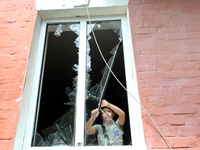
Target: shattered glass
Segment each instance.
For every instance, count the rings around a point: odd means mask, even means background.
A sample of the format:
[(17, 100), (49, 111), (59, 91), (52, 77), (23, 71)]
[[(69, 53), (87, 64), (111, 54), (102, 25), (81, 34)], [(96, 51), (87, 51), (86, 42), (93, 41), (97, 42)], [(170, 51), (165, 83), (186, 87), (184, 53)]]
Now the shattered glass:
[[(65, 92), (69, 100), (69, 102), (62, 104), (71, 106), (66, 112), (64, 115), (59, 118), (49, 127), (43, 130), (40, 134), (36, 132), (34, 136), (33, 142), (33, 146), (60, 146), (74, 146), (74, 129), (75, 111), (76, 95), (77, 81), (77, 77), (76, 75), (73, 79), (72, 84), (73, 89), (72, 91), (70, 87), (66, 87), (66, 88)], [(71, 24), (67, 24), (65, 23), (63, 24), (59, 24), (57, 27), (55, 33), (54, 31), (54, 36), (58, 37), (64, 35), (60, 35), (65, 31), (73, 31), (77, 36), (77, 37), (74, 42), (75, 46), (79, 51), (79, 47), (80, 25), (75, 23)], [(73, 70), (77, 72), (78, 75), (78, 65), (74, 63), (74, 66), (71, 66)], [(48, 30), (53, 30), (55, 27), (55, 25), (50, 25)]]
[[(86, 105), (86, 107), (91, 111), (88, 113), (87, 111), (85, 119), (86, 117), (86, 123), (90, 118), (90, 116), (88, 116), (93, 109), (98, 108), (98, 106), (99, 102), (101, 106), (101, 100), (104, 99), (104, 94), (105, 96), (107, 86), (108, 86), (111, 73), (109, 69), (110, 68), (112, 69), (115, 63), (119, 49), (119, 45), (120, 46), (122, 42), (121, 29), (121, 22), (119, 21), (104, 21), (100, 22), (92, 22), (92, 27), (96, 35), (100, 36), (104, 34), (106, 35), (105, 40), (108, 39), (108, 40), (112, 38), (116, 40), (115, 41), (111, 43), (108, 44), (114, 47), (111, 49), (106, 49), (109, 47), (105, 47), (105, 49), (101, 49), (107, 56), (107, 62), (108, 66), (104, 63), (103, 67), (102, 65), (102, 70), (99, 70), (101, 75), (100, 79), (99, 77), (99, 82), (96, 83), (90, 79), (90, 74), (94, 68), (99, 67), (98, 64), (99, 63), (96, 59), (91, 62), (91, 57), (92, 59), (94, 58), (89, 55), (92, 51), (99, 51), (96, 49), (94, 49), (94, 45), (90, 46), (91, 42), (89, 41), (94, 37), (91, 33), (91, 25), (89, 24), (88, 23), (87, 29), (88, 29), (87, 35), (88, 39), (87, 48), (88, 53), (87, 54), (87, 58), (89, 58), (87, 62), (87, 66), (92, 66), (90, 65), (96, 63), (96, 67), (92, 67), (92, 69), (87, 69), (86, 81), (87, 83)], [(119, 144), (120, 142), (122, 146), (123, 145), (123, 141), (122, 137), (123, 133), (122, 129), (118, 126), (114, 120), (107, 115), (112, 123), (112, 128), (110, 127), (106, 127), (108, 130), (115, 129), (114, 136), (111, 134), (105, 136), (106, 132), (104, 133), (99, 133), (96, 135), (88, 135), (86, 130), (85, 136), (86, 134), (86, 140), (85, 141), (87, 146), (96, 145), (106, 146), (115, 145), (121, 145)], [(101, 109), (99, 110), (103, 113), (106, 113)], [(104, 121), (103, 120), (102, 125), (104, 125)], [(115, 34), (115, 37), (111, 36)], [(102, 46), (102, 43), (98, 45)], [(91, 49), (90, 47), (92, 47), (92, 50)], [(91, 85), (94, 84), (94, 86)], [(103, 43), (106, 41), (102, 42)]]
[[(73, 142), (74, 118), (74, 110), (72, 107), (71, 109), (67, 111), (65, 115), (61, 117), (50, 127), (43, 130), (44, 139), (42, 138), (38, 133), (37, 136), (36, 141), (38, 141), (39, 139), (40, 142), (35, 143), (35, 146), (71, 146), (74, 144)], [(46, 142), (44, 142), (44, 140), (45, 139)]]
[[(110, 71), (108, 67), (109, 66), (112, 69), (115, 64), (120, 46), (122, 42), (121, 27), (121, 22), (117, 20), (118, 21), (109, 21), (93, 22), (91, 25), (87, 23), (87, 39), (86, 43), (87, 47), (86, 54), (86, 95), (85, 99), (86, 105), (85, 121), (89, 121), (91, 112), (94, 108), (98, 108), (98, 104), (99, 104), (103, 98), (104, 100), (107, 87), (110, 86), (109, 80), (111, 75)], [(76, 72), (76, 76), (72, 80), (72, 87), (65, 87), (65, 93), (68, 97), (69, 101), (63, 104), (70, 107), (65, 114), (56, 120), (53, 125), (43, 130), (42, 132), (43, 136), (36, 132), (33, 142), (33, 146), (74, 146), (74, 132), (75, 128), (74, 123), (75, 118), (76, 96), (77, 90), (78, 68), (78, 64), (74, 64), (71, 68)], [(110, 118), (114, 129), (114, 135), (107, 139), (104, 134), (94, 135), (88, 135), (85, 132), (85, 145), (89, 146), (98, 145), (108, 146), (111, 145), (118, 145), (119, 143), (123, 143), (122, 139), (123, 131), (116, 123), (116, 119), (114, 120)], [(57, 37), (61, 36), (66, 26), (77, 35), (77, 37), (74, 42), (75, 46), (79, 49), (80, 33), (80, 24), (74, 23), (72, 24), (59, 24), (54, 34)], [(103, 47), (102, 51), (106, 55), (106, 59), (108, 66), (102, 60), (94, 42), (94, 38), (92, 34), (92, 28), (96, 34), (100, 36), (104, 36), (106, 37), (101, 39), (106, 40), (110, 40), (111, 42), (104, 45), (104, 41), (100, 41), (99, 45)], [(104, 122), (100, 119), (93, 124), (99, 123), (104, 125)], [(104, 112), (101, 110), (102, 114)], [(79, 55), (79, 52), (76, 53)], [(95, 70), (98, 69), (98, 71)]]
[(93, 70), (89, 68), (91, 65), (91, 56), (89, 55), (90, 53), (90, 46), (89, 41), (91, 38), (90, 34), (91, 32), (91, 26), (95, 30), (106, 30), (110, 29), (114, 31), (119, 37), (119, 42), (110, 52), (110, 54), (114, 55), (107, 61), (109, 67), (110, 67), (111, 69), (114, 64), (115, 59), (117, 55), (117, 50), (119, 46), (121, 43), (121, 34), (120, 21), (106, 21), (102, 22), (98, 22), (94, 24), (92, 24), (92, 26), (89, 25), (91, 24), (88, 24), (87, 29), (87, 66), (88, 66), (87, 71), (87, 78), (86, 78), (88, 85), (87, 83), (87, 87), (91, 89), (86, 89), (88, 90), (87, 95), (86, 101), (91, 96), (93, 95), (94, 96), (96, 101), (98, 101), (103, 98), (102, 94), (101, 94), (105, 89), (107, 82), (106, 84), (106, 80), (109, 80), (110, 72), (107, 66), (105, 64), (105, 66), (102, 70), (102, 77), (100, 83), (96, 83), (95, 86), (91, 87), (92, 86), (88, 83), (91, 83), (90, 75), (88, 74)]

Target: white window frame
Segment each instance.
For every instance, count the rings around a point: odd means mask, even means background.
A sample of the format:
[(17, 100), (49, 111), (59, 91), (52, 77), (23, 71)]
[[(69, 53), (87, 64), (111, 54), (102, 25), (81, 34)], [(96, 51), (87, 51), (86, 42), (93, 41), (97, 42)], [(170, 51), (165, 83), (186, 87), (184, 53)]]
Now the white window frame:
[[(25, 117), (27, 117), (25, 132), (25, 134), (22, 132), (20, 136), (19, 130), (16, 137), (23, 136), (24, 138), (21, 150), (38, 150), (42, 149), (43, 150), (50, 149), (52, 150), (57, 149), (61, 150), (67, 148), (65, 147), (31, 147), (32, 136), (33, 132), (37, 103), (37, 97), (39, 89), (43, 57), (43, 53), (45, 45), (45, 40), (47, 24), (51, 23), (74, 22), (80, 22), (80, 32), (84, 34), (80, 34), (80, 44), (79, 51), (80, 53), (79, 62), (85, 62), (86, 56), (86, 23), (88, 20), (87, 18), (83, 18), (79, 19), (75, 18), (67, 19), (43, 19), (41, 23), (39, 39), (35, 62), (34, 74), (32, 79), (33, 83), (29, 88), (31, 88), (30, 93), (30, 99), (28, 115), (25, 114)], [(123, 44), (125, 67), (125, 71), (127, 87), (128, 91), (139, 101), (139, 96), (138, 92), (134, 57), (133, 53), (131, 36), (130, 33), (130, 29), (128, 20), (125, 15), (120, 16), (100, 17), (91, 18), (92, 21), (101, 20), (116, 20), (121, 19), (122, 30)], [(85, 78), (86, 70), (85, 63), (79, 63), (79, 71), (77, 97), (77, 103), (76, 122), (82, 122), (82, 124), (79, 123), (79, 128), (75, 127), (75, 146), (67, 147), (69, 149), (79, 148), (86, 149), (97, 149), (102, 148), (101, 146), (83, 146), (84, 138), (84, 111), (85, 103), (82, 99), (85, 95)], [(136, 148), (134, 149), (146, 150), (146, 146), (144, 140), (144, 136), (141, 117), (141, 112), (140, 107), (135, 101), (133, 97), (128, 94), (128, 100), (129, 112), (131, 135), (131, 139), (132, 145), (122, 146), (117, 146), (114, 148), (119, 149), (123, 148), (127, 149), (131, 149)], [(17, 140), (16, 140), (14, 149), (17, 149)], [(78, 146), (78, 143), (81, 143), (81, 146)], [(103, 147), (108, 149), (110, 147)]]

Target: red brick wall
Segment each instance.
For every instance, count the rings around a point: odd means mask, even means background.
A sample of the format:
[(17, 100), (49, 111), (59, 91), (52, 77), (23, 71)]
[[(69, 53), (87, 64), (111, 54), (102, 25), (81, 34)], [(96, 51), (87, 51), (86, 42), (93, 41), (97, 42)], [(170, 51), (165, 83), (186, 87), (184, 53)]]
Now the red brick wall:
[(0, 150), (11, 150), (13, 146), (17, 124), (20, 104), (23, 89), (25, 78), (27, 63), (29, 55), (31, 44), (32, 37), (36, 15), (35, 6), (35, 0), (1, 0), (0, 3)]
[[(142, 105), (146, 108), (161, 130), (166, 138), (170, 146), (174, 149), (183, 150), (183, 149), (192, 150), (200, 150), (200, 69), (200, 0), (129, 0), (129, 9), (134, 51), (135, 56), (140, 97)], [(154, 125), (143, 111), (142, 111), (145, 139), (148, 149), (169, 149)]]

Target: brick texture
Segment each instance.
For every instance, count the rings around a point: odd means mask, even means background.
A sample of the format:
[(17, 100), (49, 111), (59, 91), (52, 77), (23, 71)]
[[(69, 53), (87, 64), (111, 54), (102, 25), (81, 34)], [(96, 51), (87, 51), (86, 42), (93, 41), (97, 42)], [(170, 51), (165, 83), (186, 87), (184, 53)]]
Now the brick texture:
[[(132, 40), (135, 58), (139, 91), (140, 99), (142, 104), (150, 114), (157, 124), (172, 148), (178, 150), (200, 150), (200, 82), (200, 15), (200, 0), (195, 0), (130, 0), (128, 5), (131, 28)], [(145, 139), (148, 150), (165, 150), (169, 149), (168, 147), (152, 122), (147, 116), (143, 110), (142, 115)]]
[(2, 0), (0, 3), (0, 49), (0, 150), (11, 150), (13, 147), (18, 118), (19, 111), (20, 107), (20, 102), (22, 94), (25, 78), (27, 64), (31, 45), (32, 37), (36, 15), (35, 4), (35, 0)]

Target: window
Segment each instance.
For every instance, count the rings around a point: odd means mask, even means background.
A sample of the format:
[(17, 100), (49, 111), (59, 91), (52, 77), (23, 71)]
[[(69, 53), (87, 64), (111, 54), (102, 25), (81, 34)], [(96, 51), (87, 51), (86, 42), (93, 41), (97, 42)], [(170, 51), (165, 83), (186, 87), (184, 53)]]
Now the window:
[[(24, 149), (28, 148), (37, 149), (38, 145), (41, 148), (57, 146), (71, 147), (78, 146), (88, 147), (97, 145), (96, 137), (90, 137), (85, 134), (85, 124), (90, 116), (90, 111), (97, 107), (102, 93), (102, 97), (124, 110), (126, 114), (126, 122), (124, 128), (123, 141), (123, 145), (136, 147), (141, 144), (144, 145), (142, 129), (140, 119), (140, 110), (137, 105), (131, 97), (119, 84), (112, 75), (109, 76), (109, 70), (103, 61), (95, 44), (93, 35), (90, 28), (90, 24), (84, 19), (52, 20), (43, 20), (41, 27), (41, 33), (39, 42), (39, 46), (35, 68), (34, 83), (32, 88), (28, 119), (26, 127), (26, 131), (24, 145)], [(137, 91), (133, 88), (138, 84), (133, 84), (135, 79), (133, 65), (133, 56), (132, 51), (129, 47), (126, 19), (123, 15), (118, 17), (100, 18), (94, 18), (92, 21), (92, 26), (102, 52), (107, 62), (120, 81), (126, 86), (128, 90), (133, 90), (136, 96)], [(101, 124), (102, 120), (99, 117), (95, 122)], [(107, 84), (104, 80), (109, 77)]]
[[(89, 119), (91, 110), (97, 108), (101, 97), (104, 98), (113, 104), (118, 105), (127, 115), (125, 127), (124, 145), (129, 145), (131, 142), (127, 96), (126, 92), (113, 77), (103, 60), (98, 50), (92, 34), (90, 24), (85, 21), (80, 23), (76, 22), (68, 23), (64, 22), (59, 24), (48, 24), (47, 29), (44, 55), (43, 60), (43, 68), (41, 72), (40, 85), (40, 91), (38, 95), (38, 99), (37, 108), (33, 138), (32, 142), (32, 146), (75, 146), (75, 131), (79, 124), (84, 124)], [(123, 84), (126, 85), (124, 63), (123, 48), (123, 44), (121, 32), (121, 20), (110, 20), (104, 21), (100, 20), (98, 21), (92, 22), (92, 27), (98, 40), (105, 58), (110, 67), (112, 67), (116, 75)], [(77, 92), (79, 84), (78, 79), (85, 82), (85, 89), (82, 93), (85, 93), (85, 97), (81, 97), (81, 101), (86, 103), (85, 106), (85, 121), (77, 121), (75, 113), (79, 104), (77, 98)], [(82, 61), (80, 63), (86, 64), (86, 68), (85, 75), (79, 77), (80, 72), (77, 70), (79, 69), (78, 60), (81, 60), (82, 54), (86, 58), (86, 62)], [(88, 137), (85, 133), (84, 145), (96, 145), (95, 135)], [(86, 38), (86, 43), (86, 47), (80, 47), (80, 41), (85, 39), (80, 38)], [(80, 33), (80, 24), (85, 31)], [(98, 117), (97, 122), (102, 123), (102, 119)], [(83, 91), (84, 86), (79, 90)], [(82, 36), (80, 35), (86, 33), (86, 35)], [(80, 52), (82, 51), (86, 52), (86, 54)], [(84, 108), (84, 104), (80, 106)]]

